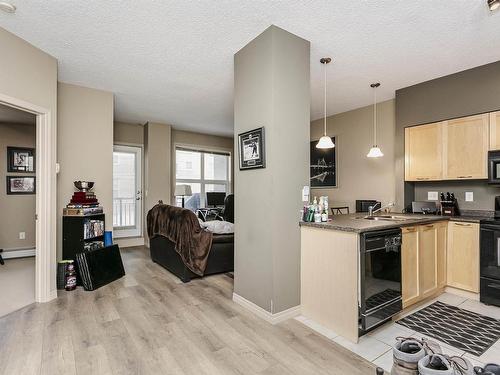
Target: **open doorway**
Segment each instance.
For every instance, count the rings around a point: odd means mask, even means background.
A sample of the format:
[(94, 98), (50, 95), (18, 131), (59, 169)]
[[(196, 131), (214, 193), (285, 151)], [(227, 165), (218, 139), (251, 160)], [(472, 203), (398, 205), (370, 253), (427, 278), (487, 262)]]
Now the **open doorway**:
[(28, 112), (0, 104), (0, 183), (5, 185), (0, 188), (0, 244), (1, 254), (4, 260), (4, 264), (0, 266), (0, 284), (2, 288), (3, 301), (0, 305), (0, 317), (34, 302), (35, 302), (35, 265), (36, 241), (36, 115)]
[(35, 189), (36, 193), (36, 203), (35, 228), (36, 236), (35, 271), (35, 302), (47, 302), (57, 297), (56, 282), (56, 196), (57, 192), (56, 179), (56, 144), (57, 138), (56, 123), (53, 119), (53, 114), (51, 110), (21, 99), (0, 93), (0, 105), (16, 109), (33, 114), (36, 118), (36, 157), (34, 162), (36, 173)]

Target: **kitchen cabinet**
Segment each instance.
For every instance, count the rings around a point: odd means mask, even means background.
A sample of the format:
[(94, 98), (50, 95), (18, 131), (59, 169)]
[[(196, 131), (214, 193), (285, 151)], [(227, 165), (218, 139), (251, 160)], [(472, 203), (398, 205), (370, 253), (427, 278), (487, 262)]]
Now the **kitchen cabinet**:
[(487, 179), (487, 152), (489, 148), (489, 114), (483, 114), (445, 121), (443, 127), (443, 138), (444, 154), (443, 163), (444, 179), (460, 180), (463, 179)]
[(447, 249), (448, 241), (447, 237), (448, 227), (448, 222), (440, 222), (435, 224), (436, 226), (436, 231), (437, 253), (436, 255), (437, 259), (437, 288), (445, 288), (447, 281)]
[(418, 250), (419, 257), (418, 261), (420, 298), (425, 298), (433, 294), (436, 290), (438, 285), (437, 278), (437, 230), (434, 224), (420, 226), (418, 231), (419, 239), (419, 252)]
[(489, 124), (489, 149), (492, 150), (500, 150), (500, 111), (496, 111), (498, 112), (494, 112), (490, 113)]
[(405, 308), (419, 301), (435, 294), (438, 290), (443, 288), (446, 284), (446, 269), (447, 237), (447, 231), (448, 223), (443, 221), (436, 223), (402, 228), (402, 293), (403, 307)]
[(479, 224), (474, 223), (456, 222), (450, 222), (448, 226), (448, 240), (447, 263), (447, 285), (475, 293), (479, 293)]
[(443, 176), (442, 158), (443, 146), (442, 128), (443, 124), (440, 122), (436, 123), (412, 127), (405, 128), (405, 181), (412, 181), (441, 180)]
[(418, 301), (420, 297), (419, 276), (419, 240), (419, 236), (418, 229), (415, 225), (414, 227), (408, 227), (402, 228), (402, 245), (401, 249), (402, 273), (402, 297), (403, 307), (406, 307)]

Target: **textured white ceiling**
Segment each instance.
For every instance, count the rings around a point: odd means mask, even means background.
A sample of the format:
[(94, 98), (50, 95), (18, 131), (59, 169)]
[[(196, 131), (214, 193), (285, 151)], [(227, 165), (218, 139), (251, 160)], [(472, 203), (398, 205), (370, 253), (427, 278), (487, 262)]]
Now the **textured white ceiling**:
[(233, 103), (233, 54), (269, 26), (274, 24), (311, 41), (311, 119), (322, 117), (322, 69), (319, 58), (328, 55), (335, 59), (329, 68), (329, 115), (370, 104), (373, 98), (368, 85), (375, 80), (382, 83), (378, 95), (381, 100), (392, 98), (396, 89), (494, 61), (500, 60), (500, 12), (492, 13), (487, 9), (486, 0), (375, 0), (290, 0), (286, 1), (200, 0), (155, 1), (135, 0), (65, 0), (12, 0), (18, 8), (16, 15), (0, 13), (0, 25), (56, 57), (59, 61), (59, 80), (115, 92), (115, 116), (117, 120), (142, 123), (146, 121), (167, 122), (178, 128), (217, 134), (232, 135)]

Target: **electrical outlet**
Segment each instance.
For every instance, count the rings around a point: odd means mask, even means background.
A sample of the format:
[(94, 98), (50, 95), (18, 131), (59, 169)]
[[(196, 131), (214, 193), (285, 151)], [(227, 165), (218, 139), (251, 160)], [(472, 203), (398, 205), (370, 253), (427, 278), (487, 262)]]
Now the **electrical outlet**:
[(438, 199), (438, 192), (428, 192), (428, 200), (431, 201), (437, 201)]
[(26, 237), (26, 233), (24, 232), (19, 232), (19, 238), (20, 240), (24, 240)]
[(474, 201), (473, 196), (473, 192), (465, 192), (465, 201), (468, 202), (472, 202)]

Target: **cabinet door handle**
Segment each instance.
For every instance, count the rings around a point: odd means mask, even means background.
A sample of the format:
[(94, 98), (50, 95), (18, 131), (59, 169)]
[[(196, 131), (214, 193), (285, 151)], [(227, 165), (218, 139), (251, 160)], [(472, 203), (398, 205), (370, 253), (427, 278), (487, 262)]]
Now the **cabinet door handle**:
[(488, 284), (487, 287), (495, 289), (499, 289), (500, 291), (500, 285), (494, 284)]
[(415, 232), (416, 230), (416, 228), (414, 227), (409, 227), (405, 228), (405, 231), (410, 232)]
[(429, 178), (425, 177), (418, 177), (415, 179), (420, 180), (429, 180)]
[(457, 178), (461, 179), (466, 178), (471, 178), (474, 176), (470, 175), (468, 176), (458, 176)]
[(471, 224), (463, 223), (456, 223), (455, 221), (454, 225), (458, 226), (462, 226), (469, 227), (471, 226)]
[(430, 224), (432, 225), (425, 225), (425, 227), (426, 229), (424, 230), (429, 230), (434, 228), (434, 225)]

